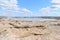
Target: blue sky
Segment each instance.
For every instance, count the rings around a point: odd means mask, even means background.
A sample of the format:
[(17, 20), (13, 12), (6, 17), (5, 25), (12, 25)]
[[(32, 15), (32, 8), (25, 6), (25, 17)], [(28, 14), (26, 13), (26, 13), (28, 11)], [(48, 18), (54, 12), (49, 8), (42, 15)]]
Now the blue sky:
[(18, 0), (19, 7), (26, 8), (30, 10), (32, 10), (32, 11), (37, 13), (39, 9), (46, 7), (51, 5), (50, 1), (52, 0)]
[(0, 0), (0, 16), (60, 16), (60, 0)]

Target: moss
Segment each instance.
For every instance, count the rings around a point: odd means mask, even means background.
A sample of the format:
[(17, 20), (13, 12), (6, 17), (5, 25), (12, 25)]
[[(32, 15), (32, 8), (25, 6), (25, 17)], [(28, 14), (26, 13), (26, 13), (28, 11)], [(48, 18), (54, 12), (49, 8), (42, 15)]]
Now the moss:
[(28, 26), (24, 26), (24, 28), (31, 28)]
[(13, 27), (19, 29), (21, 27), (15, 26)]
[(33, 34), (36, 35), (44, 35), (42, 34)]
[(42, 25), (38, 26), (35, 27), (45, 27)]
[(8, 24), (12, 25), (14, 24), (10, 23)]

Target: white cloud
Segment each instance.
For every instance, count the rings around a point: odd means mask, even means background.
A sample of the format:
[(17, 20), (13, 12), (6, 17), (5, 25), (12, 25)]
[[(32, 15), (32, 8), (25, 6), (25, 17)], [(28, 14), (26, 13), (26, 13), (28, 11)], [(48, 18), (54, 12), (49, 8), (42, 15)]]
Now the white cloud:
[(52, 3), (60, 3), (60, 0), (52, 0), (51, 4)]
[(15, 0), (0, 0), (0, 6), (4, 9), (14, 10), (18, 10), (19, 9), (17, 5), (17, 1)]
[[(8, 15), (10, 12), (11, 16), (13, 13), (14, 15), (17, 14), (20, 15), (18, 14), (25, 13), (33, 13), (31, 11), (25, 8), (20, 8), (19, 9), (17, 0), (0, 0), (0, 7), (2, 10), (1, 9), (0, 13), (2, 13), (2, 15)], [(15, 13), (15, 14), (14, 14), (14, 13)]]
[(50, 7), (45, 7), (47, 8), (42, 8), (41, 11), (43, 14), (45, 12), (46, 13), (50, 11), (51, 10)]
[(41, 8), (43, 9), (39, 10), (40, 12), (40, 16), (44, 16), (48, 14), (51, 10), (50, 7), (45, 7), (47, 8)]
[(60, 16), (60, 0), (53, 0), (51, 1), (52, 5), (45, 8), (40, 9), (39, 12), (40, 10), (40, 15), (43, 16)]
[(53, 0), (50, 2), (54, 5), (51, 6), (55, 7), (60, 8), (60, 0)]
[(27, 13), (31, 13), (33, 12), (29, 10), (25, 8), (21, 10), (26, 13), (27, 11)]

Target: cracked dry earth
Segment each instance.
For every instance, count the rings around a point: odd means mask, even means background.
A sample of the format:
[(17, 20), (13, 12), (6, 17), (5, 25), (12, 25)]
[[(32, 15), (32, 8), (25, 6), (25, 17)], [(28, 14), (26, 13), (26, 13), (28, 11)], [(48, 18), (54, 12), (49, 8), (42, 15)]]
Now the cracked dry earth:
[(52, 21), (22, 21), (10, 19), (0, 19), (0, 40), (60, 40), (60, 21), (56, 20)]

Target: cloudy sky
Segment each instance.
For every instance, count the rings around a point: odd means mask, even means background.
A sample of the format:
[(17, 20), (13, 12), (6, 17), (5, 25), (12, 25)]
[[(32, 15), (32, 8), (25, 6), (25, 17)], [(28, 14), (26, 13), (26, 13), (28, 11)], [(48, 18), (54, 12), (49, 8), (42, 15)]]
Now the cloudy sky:
[(0, 16), (60, 16), (60, 0), (0, 0)]

